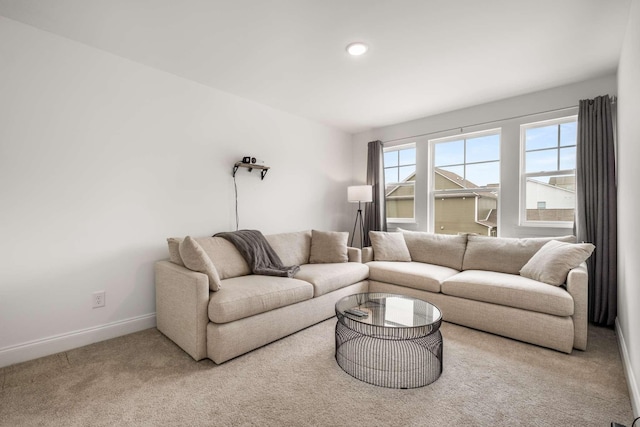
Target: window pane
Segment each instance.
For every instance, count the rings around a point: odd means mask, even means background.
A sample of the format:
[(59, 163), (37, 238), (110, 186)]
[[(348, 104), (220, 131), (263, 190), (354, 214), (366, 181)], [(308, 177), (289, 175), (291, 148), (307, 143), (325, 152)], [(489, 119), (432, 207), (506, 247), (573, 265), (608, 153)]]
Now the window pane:
[(402, 165), (415, 165), (416, 163), (416, 150), (415, 148), (411, 148), (409, 149), (404, 149), (399, 151), (399, 164)]
[(433, 184), (435, 191), (433, 195), (434, 221), (434, 232), (444, 234), (473, 233), (488, 236), (497, 236), (497, 209), (500, 173), (500, 133), (488, 135), (478, 136), (455, 141), (435, 144), (434, 149), (435, 154)]
[(482, 191), (475, 194), (471, 192), (463, 194), (436, 194), (434, 200), (434, 232), (442, 234), (475, 233), (486, 236), (497, 236), (497, 213), (498, 197), (496, 193), (486, 192)]
[(551, 125), (553, 126), (548, 126), (526, 129), (526, 141), (525, 143), (527, 151), (532, 150), (555, 147), (558, 145), (558, 125)]
[(495, 134), (469, 139), (467, 140), (466, 153), (466, 163), (480, 162), (483, 161), (498, 160), (500, 157), (500, 135)]
[(554, 149), (549, 150), (537, 151), (531, 152), (527, 152), (525, 160), (526, 167), (525, 169), (526, 173), (530, 173), (548, 171), (554, 171), (558, 170), (558, 150)]
[[(472, 183), (479, 187), (484, 187), (492, 184), (499, 187), (500, 177), (499, 162), (486, 162), (488, 163), (483, 163), (467, 165), (466, 170), (466, 181)], [(469, 189), (471, 186), (468, 186)]]
[(560, 146), (576, 145), (577, 137), (577, 122), (572, 122), (568, 123), (560, 124)]
[(560, 169), (564, 170), (565, 169), (576, 169), (576, 147), (569, 147), (560, 149)]
[(410, 179), (411, 181), (415, 181), (415, 169), (416, 169), (415, 165), (411, 165), (413, 166), (405, 166), (399, 167), (399, 181), (397, 182), (403, 182)]
[(384, 166), (387, 167), (394, 166), (398, 166), (398, 153), (399, 152), (395, 151), (384, 152)]
[(386, 208), (387, 218), (414, 219), (414, 211), (415, 189), (414, 185), (386, 185)]
[(464, 173), (464, 166), (451, 166), (453, 167), (435, 168), (434, 189), (438, 190), (449, 189), (457, 189), (464, 188), (464, 181), (463, 177)]
[(394, 183), (399, 181), (398, 178), (398, 168), (385, 168), (384, 172), (385, 174), (385, 183)]
[(543, 177), (528, 178), (526, 184), (526, 219), (529, 221), (574, 221), (575, 197), (575, 175), (551, 175)]
[(457, 141), (454, 141), (435, 144), (434, 150), (435, 154), (434, 162), (434, 166), (455, 165), (464, 163), (464, 140)]

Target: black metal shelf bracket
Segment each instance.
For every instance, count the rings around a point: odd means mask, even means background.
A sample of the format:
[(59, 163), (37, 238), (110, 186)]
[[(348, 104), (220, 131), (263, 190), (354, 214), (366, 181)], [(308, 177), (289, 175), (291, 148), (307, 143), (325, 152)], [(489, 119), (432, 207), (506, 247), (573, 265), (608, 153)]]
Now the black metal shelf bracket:
[(254, 168), (255, 169), (259, 169), (260, 170), (261, 180), (263, 180), (267, 173), (270, 168), (270, 167), (266, 166), (247, 163), (240, 162), (236, 162), (233, 167), (232, 176), (235, 177), (237, 170), (241, 167), (248, 169), (249, 172), (252, 172)]

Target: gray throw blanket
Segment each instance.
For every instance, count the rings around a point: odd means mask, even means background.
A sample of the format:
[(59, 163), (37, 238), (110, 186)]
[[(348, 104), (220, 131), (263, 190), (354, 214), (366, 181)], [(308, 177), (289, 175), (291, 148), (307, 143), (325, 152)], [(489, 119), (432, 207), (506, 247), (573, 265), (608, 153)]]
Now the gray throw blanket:
[(287, 266), (283, 266), (282, 262), (261, 232), (257, 230), (240, 230), (233, 232), (223, 232), (215, 234), (213, 237), (221, 237), (233, 243), (238, 250), (247, 262), (251, 270), (254, 274), (285, 277), (293, 278), (300, 269), (299, 265)]

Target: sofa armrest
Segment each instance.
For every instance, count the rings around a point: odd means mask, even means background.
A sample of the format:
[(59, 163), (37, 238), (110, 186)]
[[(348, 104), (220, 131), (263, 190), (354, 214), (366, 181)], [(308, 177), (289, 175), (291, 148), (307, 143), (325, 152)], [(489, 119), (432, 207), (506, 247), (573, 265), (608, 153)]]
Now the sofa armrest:
[(360, 248), (348, 247), (348, 262), (352, 262), (361, 263), (362, 261), (362, 252)]
[(574, 348), (582, 350), (586, 350), (587, 342), (588, 314), (588, 272), (586, 263), (583, 262), (581, 265), (571, 270), (568, 274), (567, 279), (566, 288), (574, 300), (574, 313), (572, 317), (574, 325)]
[(192, 271), (168, 261), (160, 261), (155, 263), (156, 310), (157, 328), (197, 361), (207, 357), (206, 332), (208, 321), (209, 285), (208, 278), (205, 274)]
[(362, 263), (367, 263), (373, 261), (373, 248), (371, 247), (366, 247), (362, 249)]

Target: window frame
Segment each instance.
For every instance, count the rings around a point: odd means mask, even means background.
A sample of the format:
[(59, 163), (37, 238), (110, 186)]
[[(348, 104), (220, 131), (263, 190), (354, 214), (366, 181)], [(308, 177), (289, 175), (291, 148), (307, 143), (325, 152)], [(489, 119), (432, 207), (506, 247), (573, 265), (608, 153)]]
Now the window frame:
[(397, 145), (387, 147), (383, 147), (383, 155), (389, 152), (399, 151), (407, 149), (415, 149), (416, 164), (412, 164), (415, 168), (414, 172), (416, 176), (415, 181), (403, 182), (399, 182), (387, 183), (385, 169), (392, 168), (398, 168), (408, 165), (387, 166), (383, 164), (383, 175), (385, 178), (384, 186), (385, 190), (385, 205), (387, 200), (386, 195), (386, 191), (387, 185), (395, 185), (399, 187), (413, 187), (413, 212), (411, 218), (405, 218), (387, 217), (386, 219), (387, 223), (416, 223), (416, 184), (418, 171), (417, 164), (418, 150), (415, 142)]
[[(518, 225), (522, 227), (549, 228), (572, 228), (575, 221), (537, 221), (527, 220), (527, 216), (526, 201), (527, 201), (526, 186), (528, 178), (570, 175), (576, 176), (576, 169), (560, 169), (552, 171), (532, 172), (526, 173), (526, 130), (554, 125), (558, 126), (558, 132), (560, 132), (560, 124), (577, 122), (578, 117), (576, 113), (573, 115), (522, 124), (520, 126), (520, 172), (519, 195), (519, 218)], [(562, 148), (560, 138), (558, 138), (558, 145), (549, 149), (554, 149), (558, 150), (558, 163), (560, 158), (559, 148)], [(577, 150), (578, 143), (576, 134), (575, 146)], [(574, 213), (577, 206), (577, 199), (574, 205)]]
[[(495, 135), (499, 136), (499, 152), (497, 161), (499, 165), (499, 181), (501, 181), (502, 175), (502, 156), (503, 132), (501, 127), (482, 130), (467, 132), (428, 140), (429, 157), (428, 168), (428, 174), (427, 220), (427, 230), (431, 233), (436, 233), (435, 226), (435, 200), (439, 194), (469, 193), (469, 189), (461, 189), (435, 190), (435, 148), (436, 144), (454, 141), (463, 139), (465, 142), (465, 156), (466, 158), (466, 140), (484, 136)], [(484, 189), (480, 188), (477, 192), (497, 192), (497, 200), (496, 207), (498, 220), (496, 227), (499, 236), (501, 193), (502, 182), (498, 182), (499, 186)], [(491, 163), (497, 160), (491, 160), (479, 162), (471, 162), (467, 163), (465, 158), (465, 169), (467, 164)], [(478, 220), (476, 208), (476, 221)]]

